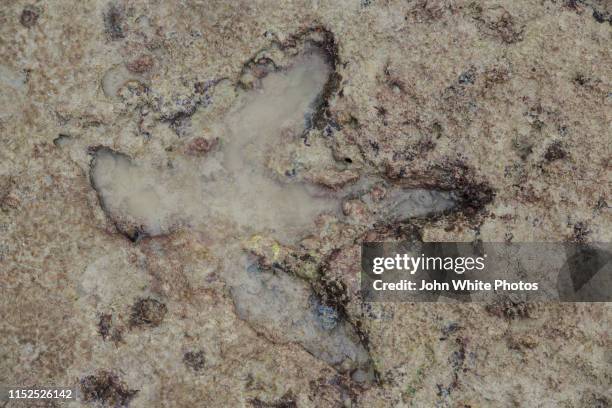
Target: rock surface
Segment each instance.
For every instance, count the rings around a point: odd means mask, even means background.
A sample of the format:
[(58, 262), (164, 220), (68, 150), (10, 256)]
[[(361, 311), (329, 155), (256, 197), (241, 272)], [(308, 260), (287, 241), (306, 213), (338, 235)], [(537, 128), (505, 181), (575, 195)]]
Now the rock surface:
[[(66, 385), (80, 389), (85, 398), (68, 406), (192, 407), (479, 406), (608, 406), (610, 374), (610, 304), (504, 304), (494, 305), (363, 304), (355, 280), (361, 241), (421, 238), (426, 241), (611, 241), (610, 185), (612, 73), (610, 6), (604, 1), (415, 0), (403, 1), (361, 0), (268, 2), (114, 0), (110, 1), (38, 1), (4, 0), (0, 9), (0, 381), (0, 385)], [(313, 218), (311, 227), (284, 239), (269, 231), (244, 231), (223, 220), (196, 228), (183, 221), (151, 233), (106, 211), (91, 180), (91, 164), (97, 148), (111, 149), (136, 161), (162, 165), (183, 160), (205, 160), (225, 143), (214, 125), (230, 114), (244, 92), (255, 92), (270, 74), (283, 71), (310, 46), (322, 52), (331, 71), (299, 135), (286, 131), (267, 153), (265, 167), (274, 181), (307, 184), (309, 193), (338, 207)], [(265, 294), (287, 281), (280, 292), (291, 302), (287, 289), (298, 288), (302, 309), (294, 302), (285, 310), (273, 302), (268, 312), (292, 314), (302, 320), (293, 326), (248, 305), (257, 301), (257, 292), (236, 298), (245, 252), (270, 274), (285, 274), (276, 281), (266, 281)], [(351, 350), (361, 369), (336, 356), (321, 357), (330, 350)], [(319, 346), (316, 335), (332, 329), (335, 347)], [(410, 212), (424, 205), (436, 206), (430, 211)]]

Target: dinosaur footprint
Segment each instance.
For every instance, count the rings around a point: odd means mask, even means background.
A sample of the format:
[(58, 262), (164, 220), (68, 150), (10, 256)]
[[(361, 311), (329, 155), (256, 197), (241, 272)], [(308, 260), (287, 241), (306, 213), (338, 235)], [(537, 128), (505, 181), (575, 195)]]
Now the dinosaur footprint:
[(298, 140), (312, 122), (316, 102), (330, 77), (331, 69), (322, 53), (313, 48), (294, 58), (287, 69), (261, 73), (251, 90), (242, 92), (235, 106), (222, 121), (213, 127), (220, 143), (203, 157), (174, 159), (171, 166), (158, 167), (150, 163), (135, 163), (128, 157), (105, 147), (95, 150), (91, 168), (91, 182), (98, 193), (101, 204), (120, 232), (135, 241), (145, 235), (152, 236), (171, 233), (178, 226), (186, 226), (207, 233), (215, 243), (214, 253), (222, 260), (223, 278), (230, 288), (238, 316), (258, 330), (280, 342), (297, 342), (312, 354), (344, 372), (351, 372), (356, 381), (373, 380), (373, 371), (369, 355), (351, 324), (337, 316), (337, 311), (318, 303), (308, 282), (285, 273), (274, 273), (248, 261), (240, 246), (240, 240), (254, 233), (266, 233), (282, 241), (296, 240), (308, 233), (316, 217), (322, 213), (331, 213), (340, 218), (343, 199), (349, 196), (363, 199), (377, 214), (373, 219), (403, 219), (453, 207), (454, 203), (449, 193), (421, 190), (404, 190), (398, 187), (389, 187), (383, 199), (368, 203), (368, 192), (372, 183), (367, 181), (336, 193), (325, 192), (316, 187), (275, 176), (267, 166), (270, 153), (283, 141)]

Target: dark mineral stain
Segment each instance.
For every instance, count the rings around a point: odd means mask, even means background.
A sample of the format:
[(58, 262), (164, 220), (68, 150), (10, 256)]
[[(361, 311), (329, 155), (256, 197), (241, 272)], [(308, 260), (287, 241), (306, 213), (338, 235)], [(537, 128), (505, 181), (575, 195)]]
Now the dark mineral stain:
[(530, 139), (526, 137), (518, 137), (513, 140), (513, 147), (516, 151), (519, 156), (522, 160), (526, 160), (533, 152), (533, 145)]
[(431, 130), (437, 139), (439, 139), (443, 134), (443, 129), (442, 125), (438, 122), (434, 122), (431, 126)]
[(127, 407), (139, 390), (130, 390), (127, 386), (117, 375), (109, 371), (100, 371), (94, 375), (88, 376), (80, 380), (80, 388), (83, 400), (88, 403), (97, 403), (103, 406), (119, 408), (120, 407)]
[(39, 17), (39, 13), (32, 7), (25, 7), (22, 12), (20, 18), (20, 22), (24, 27), (29, 28), (33, 27), (37, 22)]
[(586, 407), (597, 408), (608, 408), (612, 405), (608, 397), (594, 393), (586, 393), (580, 400), (581, 404), (580, 406)]
[(572, 81), (578, 85), (583, 86), (587, 85), (590, 81), (590, 78), (581, 73), (577, 73), (574, 77)]
[(495, 31), (503, 42), (507, 44), (513, 44), (517, 42), (522, 41), (523, 37), (523, 29), (520, 27), (518, 27), (513, 16), (509, 12), (504, 12), (498, 20), (490, 23), (489, 28)]
[(426, 136), (419, 140), (417, 144), (416, 149), (421, 153), (425, 153), (434, 150), (436, 146), (436, 143), (432, 140), (430, 136)]
[(600, 196), (595, 206), (595, 209), (599, 211), (605, 208), (609, 208), (608, 204), (605, 197), (604, 196)]
[(282, 396), (280, 400), (272, 402), (264, 402), (258, 398), (250, 399), (249, 402), (252, 407), (259, 408), (297, 408), (297, 404), (291, 392), (287, 392), (286, 394)]
[(587, 237), (591, 232), (586, 222), (577, 222), (574, 226), (573, 231), (573, 235), (574, 241), (579, 242), (585, 242)]
[(481, 210), (488, 204), (492, 202), (495, 196), (495, 193), (492, 187), (485, 182), (479, 183), (469, 183), (462, 185), (456, 193), (460, 207), (462, 207), (465, 213), (472, 214)]
[(110, 314), (102, 314), (100, 317), (98, 325), (98, 331), (101, 336), (105, 340), (110, 336), (112, 324), (112, 315)]
[(443, 336), (439, 339), (442, 341), (447, 339), (449, 335), (450, 335), (456, 332), (461, 329), (461, 327), (458, 323), (454, 322), (452, 322), (442, 328), (441, 331)]
[(112, 314), (101, 314), (98, 323), (98, 332), (101, 336), (104, 341), (110, 340), (116, 343), (122, 341), (122, 329), (118, 328), (113, 325), (113, 319)]
[(377, 112), (377, 115), (381, 117), (385, 117), (386, 116), (388, 112), (387, 109), (383, 106), (376, 106), (374, 107)]
[(474, 84), (476, 76), (476, 74), (475, 69), (471, 68), (460, 75), (458, 80), (459, 84), (466, 85), (470, 84)]
[(187, 144), (186, 148), (186, 152), (188, 155), (199, 156), (203, 156), (216, 148), (219, 144), (219, 138), (213, 138), (209, 139), (202, 137), (197, 137)]
[(130, 318), (130, 326), (135, 327), (156, 327), (160, 325), (167, 313), (167, 308), (165, 304), (155, 299), (149, 297), (140, 299), (137, 300), (132, 307)]
[(208, 91), (227, 78), (218, 78), (220, 79), (215, 79), (203, 81), (198, 81), (194, 83), (194, 90), (195, 94), (201, 95), (205, 95)]
[(368, 141), (371, 148), (374, 152), (375, 155), (378, 155), (380, 148), (379, 143), (375, 141), (370, 140)]
[(111, 40), (117, 40), (125, 38), (125, 32), (127, 29), (125, 22), (124, 10), (122, 8), (112, 4), (110, 4), (107, 11), (104, 15), (104, 20), (105, 30), (107, 34)]
[(549, 162), (558, 160), (563, 159), (567, 156), (567, 152), (563, 149), (560, 142), (555, 141), (548, 147), (543, 157)]
[(131, 72), (140, 74), (145, 73), (149, 71), (153, 68), (154, 64), (154, 60), (152, 56), (148, 54), (144, 54), (126, 64), (126, 68)]
[(458, 344), (459, 348), (451, 354), (449, 358), (449, 362), (454, 370), (458, 370), (463, 364), (465, 360), (465, 346), (461, 339), (457, 339), (456, 342)]
[(349, 300), (346, 285), (342, 281), (330, 278), (326, 276), (323, 276), (312, 285), (315, 292), (318, 295), (321, 305), (328, 307), (336, 311), (342, 316), (346, 315), (345, 310)]
[(566, 7), (573, 10), (579, 10), (579, 0), (566, 0), (565, 4), (565, 8)]
[(492, 304), (486, 306), (486, 311), (490, 314), (502, 318), (511, 319), (522, 318), (526, 318), (530, 317), (530, 308), (528, 304), (522, 301), (516, 301), (509, 299), (504, 299)]
[(183, 361), (185, 365), (194, 371), (198, 372), (204, 369), (206, 362), (203, 350), (197, 351), (190, 351), (185, 353), (183, 357)]
[(197, 109), (197, 105), (192, 99), (188, 105), (184, 109), (167, 116), (162, 117), (161, 121), (169, 123), (170, 128), (179, 136), (181, 136), (185, 133), (185, 128), (188, 124), (191, 118), (195, 113)]
[(612, 9), (608, 0), (566, 0), (564, 6), (579, 13), (582, 13), (583, 9), (581, 5), (592, 8), (592, 17), (599, 23), (608, 23), (612, 25)]
[(611, 26), (612, 24), (612, 14), (603, 12), (596, 9), (593, 9), (593, 13), (592, 15), (595, 20), (599, 23), (603, 23), (608, 22)]

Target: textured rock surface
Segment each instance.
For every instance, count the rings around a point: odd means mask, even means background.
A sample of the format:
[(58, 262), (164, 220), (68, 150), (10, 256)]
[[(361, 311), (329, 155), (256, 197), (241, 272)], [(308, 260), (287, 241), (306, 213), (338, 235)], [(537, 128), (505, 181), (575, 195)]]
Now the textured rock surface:
[[(607, 1), (360, 0), (272, 2), (180, 1), (3, 1), (0, 7), (0, 329), (0, 385), (69, 385), (80, 388), (87, 398), (79, 404), (129, 404), (134, 407), (319, 406), (574, 406), (610, 406), (610, 307), (606, 304), (493, 305), (361, 304), (355, 284), (358, 244), (365, 239), (421, 238), (430, 241), (566, 241), (610, 241), (612, 233), (609, 201), (612, 111), (611, 9)], [(135, 159), (165, 165), (182, 156), (205, 159), (217, 134), (212, 125), (229, 112), (241, 91), (253, 88), (269, 71), (284, 67), (311, 42), (325, 50), (332, 72), (307, 132), (291, 142), (275, 145), (268, 165), (272, 173), (327, 187), (330, 195), (347, 197), (340, 214), (318, 216), (312, 231), (294, 246), (279, 244), (274, 236), (234, 237), (266, 267), (309, 283), (322, 308), (314, 307), (327, 326), (338, 315), (368, 351), (377, 378), (370, 382), (314, 356), (298, 341), (288, 341), (238, 314), (218, 248), (229, 227), (212, 223), (206, 230), (185, 227), (161, 236), (128, 240), (104, 211), (89, 178), (93, 149), (105, 146)], [(375, 207), (399, 187), (449, 191), (458, 207), (433, 217), (380, 219)]]

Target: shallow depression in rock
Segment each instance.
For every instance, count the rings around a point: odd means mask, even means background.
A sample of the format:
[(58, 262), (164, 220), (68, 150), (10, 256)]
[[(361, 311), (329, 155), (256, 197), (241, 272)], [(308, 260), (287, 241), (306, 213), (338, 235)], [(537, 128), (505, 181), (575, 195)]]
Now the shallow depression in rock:
[(308, 282), (283, 271), (274, 271), (261, 268), (244, 254), (240, 242), (253, 234), (267, 234), (282, 242), (293, 244), (312, 231), (315, 218), (324, 212), (342, 218), (341, 203), (348, 198), (360, 200), (371, 210), (371, 222), (396, 222), (452, 207), (454, 202), (450, 193), (388, 186), (383, 198), (371, 199), (371, 188), (383, 181), (366, 177), (344, 190), (333, 192), (294, 180), (271, 169), (270, 160), (278, 144), (299, 141), (311, 122), (319, 96), (330, 76), (331, 70), (322, 54), (311, 50), (295, 58), (286, 69), (274, 71), (255, 81), (253, 89), (242, 92), (225, 118), (211, 126), (211, 133), (218, 142), (207, 144), (205, 155), (169, 157), (162, 162), (141, 158), (136, 160), (107, 148), (99, 148), (95, 151), (91, 169), (91, 180), (98, 193), (102, 206), (120, 231), (134, 240), (143, 235), (153, 236), (170, 233), (183, 225), (204, 233), (212, 242), (210, 250), (220, 261), (224, 281), (230, 288), (237, 315), (253, 327), (280, 342), (297, 342), (308, 352), (344, 372), (352, 372), (357, 381), (372, 381), (374, 374), (369, 354), (351, 323), (343, 319), (334, 308), (319, 303)]
[(338, 213), (338, 200), (315, 191), (315, 187), (274, 177), (266, 164), (273, 147), (283, 138), (299, 137), (305, 129), (305, 125), (313, 110), (312, 106), (327, 80), (330, 69), (320, 54), (312, 52), (296, 58), (287, 70), (271, 73), (263, 78), (259, 87), (240, 96), (234, 108), (224, 120), (211, 126), (215, 135), (220, 141), (220, 148), (203, 158), (177, 157), (163, 164), (140, 160), (136, 163), (105, 148), (97, 152), (92, 169), (92, 182), (97, 188), (104, 206), (119, 222), (121, 228), (141, 228), (146, 234), (155, 235), (169, 232), (175, 227), (186, 224), (196, 228), (217, 218), (233, 224), (245, 232), (254, 231), (271, 231), (279, 240), (294, 237), (306, 229), (317, 215), (323, 212)]

